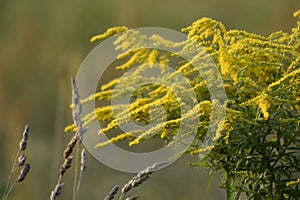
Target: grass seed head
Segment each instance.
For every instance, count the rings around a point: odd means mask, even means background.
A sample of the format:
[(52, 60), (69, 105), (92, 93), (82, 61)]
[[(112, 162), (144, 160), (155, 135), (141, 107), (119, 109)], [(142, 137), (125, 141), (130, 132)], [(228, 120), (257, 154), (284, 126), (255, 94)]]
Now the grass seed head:
[(65, 159), (69, 157), (72, 152), (74, 147), (75, 147), (75, 146), (77, 142), (78, 138), (75, 134), (75, 137), (74, 135), (68, 144), (64, 152), (64, 157)]
[(25, 163), (27, 158), (25, 154), (21, 154), (18, 158), (18, 166), (24, 166)]
[(25, 178), (29, 172), (30, 170), (30, 165), (28, 162), (22, 170), (21, 170), (20, 174), (17, 179), (17, 182), (22, 182)]
[(81, 171), (85, 171), (85, 170), (87, 166), (87, 155), (85, 149), (82, 149), (81, 154)]
[(63, 176), (67, 169), (69, 169), (71, 166), (73, 157), (69, 157), (65, 159), (63, 165), (61, 166), (60, 171), (61, 176)]
[(56, 199), (62, 192), (62, 191), (64, 184), (62, 181), (61, 183), (59, 183), (55, 186), (54, 190), (52, 190), (50, 198), (50, 200), (56, 200)]
[(103, 199), (105, 200), (113, 200), (119, 189), (119, 185), (115, 185), (111, 190), (108, 195)]

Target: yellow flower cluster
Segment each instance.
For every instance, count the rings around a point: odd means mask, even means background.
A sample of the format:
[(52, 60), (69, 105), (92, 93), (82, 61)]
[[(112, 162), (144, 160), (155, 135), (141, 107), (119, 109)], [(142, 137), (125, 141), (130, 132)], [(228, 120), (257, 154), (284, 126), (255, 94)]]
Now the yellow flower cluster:
[[(217, 66), (222, 76), (227, 97), (227, 115), (225, 120), (217, 122), (221, 124), (217, 130), (217, 134), (214, 139), (216, 141), (220, 139), (230, 142), (231, 135), (238, 127), (251, 125), (257, 120), (270, 120), (283, 104), (289, 108), (300, 110), (300, 50), (300, 21), (296, 25), (290, 33), (280, 31), (273, 33), (266, 37), (240, 30), (226, 30), (222, 23), (208, 18), (203, 18), (196, 21), (191, 25), (181, 30), (186, 33), (188, 38), (205, 49), (207, 55), (203, 54), (195, 55), (193, 61), (205, 60), (205, 56), (210, 56)], [(124, 32), (115, 41), (116, 48), (126, 51), (117, 57), (126, 60), (116, 69), (124, 70), (140, 64), (141, 68), (132, 73), (132, 84), (142, 78), (138, 75), (148, 67), (156, 63), (168, 65), (171, 60), (178, 59), (174, 69), (182, 75), (187, 77), (198, 99), (198, 108), (192, 108), (188, 114), (182, 116), (180, 112), (180, 105), (176, 96), (165, 87), (158, 85), (146, 85), (139, 88), (134, 94), (147, 94), (143, 97), (136, 98), (131, 104), (128, 112), (125, 108), (124, 112), (118, 112), (118, 116), (113, 116), (112, 109), (123, 110), (125, 105), (110, 106), (98, 108), (83, 119), (86, 125), (95, 120), (108, 121), (107, 126), (98, 133), (106, 134), (121, 125), (134, 120), (150, 123), (149, 110), (156, 111), (149, 108), (159, 104), (166, 110), (167, 120), (159, 123), (147, 131), (142, 132), (135, 138), (132, 133), (123, 133), (95, 147), (99, 147), (125, 139), (133, 139), (129, 142), (130, 146), (138, 144), (145, 138), (149, 138), (157, 136), (162, 139), (169, 140), (177, 133), (174, 129), (178, 128), (183, 118), (199, 117), (198, 131), (196, 139), (200, 141), (207, 131), (211, 118), (211, 102), (207, 83), (196, 71), (192, 64), (167, 52), (144, 48), (145, 44), (151, 42), (152, 46), (180, 47), (182, 52), (188, 52), (194, 47), (190, 42), (186, 41), (179, 43), (168, 40), (158, 35), (147, 36), (141, 34), (137, 31), (129, 30), (125, 27), (116, 27), (108, 29), (105, 33), (92, 37), (91, 42), (102, 39)], [(101, 87), (101, 91), (86, 98), (82, 102), (115, 98), (119, 98), (127, 92), (126, 88), (115, 95), (111, 89), (117, 84), (122, 84), (118, 78)], [(204, 151), (196, 140), (194, 145), (188, 152), (194, 154)], [(162, 78), (173, 80), (174, 74)], [(67, 127), (66, 131), (76, 128), (72, 125)], [(300, 18), (300, 10), (293, 15)], [(202, 67), (208, 67), (209, 63), (204, 62)], [(157, 118), (160, 117), (157, 111)]]

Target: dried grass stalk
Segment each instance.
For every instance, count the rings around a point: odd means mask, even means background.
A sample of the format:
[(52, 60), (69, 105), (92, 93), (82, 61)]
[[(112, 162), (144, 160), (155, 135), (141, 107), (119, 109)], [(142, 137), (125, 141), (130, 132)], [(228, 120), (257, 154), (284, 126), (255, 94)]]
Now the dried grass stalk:
[(77, 136), (78, 136), (80, 141), (82, 141), (83, 137), (83, 134), (87, 131), (87, 127), (83, 127), (82, 122), (80, 118), (80, 115), (82, 110), (82, 106), (80, 102), (80, 96), (78, 90), (78, 88), (76, 82), (74, 78), (72, 78), (72, 106), (73, 104), (72, 111), (73, 121), (76, 127), (77, 131)]
[(76, 149), (74, 162), (75, 168), (74, 173), (75, 173), (74, 177), (73, 194), (73, 200), (77, 199), (78, 193), (80, 187), (81, 179), (82, 175), (85, 170), (87, 166), (87, 156), (85, 150), (83, 149), (81, 153), (81, 164), (80, 177), (78, 181), (77, 182), (78, 170), (79, 145), (82, 143), (77, 143), (82, 141), (82, 137), (87, 128), (82, 126), (82, 122), (80, 118), (81, 111), (82, 109), (80, 101), (80, 98), (77, 85), (75, 79), (72, 78), (72, 114), (74, 123), (76, 127), (77, 132), (76, 133), (72, 138), (67, 145), (66, 149), (64, 151), (63, 155), (65, 159), (63, 164), (61, 166), (59, 173), (60, 173), (57, 184), (51, 193), (50, 198), (52, 200), (56, 199), (62, 192), (63, 185), (62, 180), (66, 170), (70, 168), (72, 163), (73, 157), (69, 155), (71, 155), (75, 147)]
[(63, 176), (67, 169), (69, 169), (71, 166), (73, 157), (71, 156), (65, 159), (63, 164), (60, 169), (60, 175)]
[(73, 149), (75, 146), (78, 140), (78, 138), (75, 134), (75, 136), (73, 136), (71, 140), (69, 142), (64, 152), (64, 158), (65, 158), (69, 157), (73, 150)]
[(113, 200), (119, 189), (119, 185), (115, 185), (111, 190), (108, 195), (103, 199), (105, 200)]
[(155, 171), (164, 166), (168, 164), (170, 162), (158, 162), (160, 163), (156, 163), (139, 172), (138, 174), (126, 183), (123, 187), (121, 191), (124, 196), (129, 190), (131, 190), (133, 188), (138, 186), (144, 182), (148, 179), (150, 174), (151, 174)]
[(56, 199), (62, 192), (62, 191), (64, 184), (63, 182), (59, 182), (52, 191), (51, 193), (50, 200), (56, 200)]

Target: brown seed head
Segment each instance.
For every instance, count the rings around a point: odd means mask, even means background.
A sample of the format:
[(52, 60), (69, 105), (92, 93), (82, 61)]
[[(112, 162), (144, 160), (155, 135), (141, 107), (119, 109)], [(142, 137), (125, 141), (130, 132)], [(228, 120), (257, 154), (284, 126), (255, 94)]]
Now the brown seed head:
[(103, 199), (105, 200), (113, 200), (119, 189), (119, 185), (115, 185), (111, 190), (108, 195)]
[(58, 183), (52, 191), (51, 193), (50, 200), (56, 200), (56, 199), (62, 192), (62, 191), (64, 184), (63, 182), (59, 183)]
[(71, 166), (72, 161), (73, 157), (69, 156), (71, 157), (69, 157), (65, 159), (63, 164), (60, 169), (60, 173), (62, 177), (68, 168), (69, 169)]
[(64, 157), (65, 159), (69, 157), (72, 152), (74, 147), (75, 147), (75, 146), (77, 142), (78, 138), (75, 134), (75, 136), (73, 136), (71, 140), (69, 142), (64, 152)]
[(28, 173), (29, 173), (30, 169), (30, 165), (28, 162), (22, 170), (21, 170), (20, 174), (17, 179), (17, 182), (22, 182), (25, 178)]
[(25, 163), (27, 158), (25, 154), (21, 154), (18, 159), (18, 166), (24, 166)]

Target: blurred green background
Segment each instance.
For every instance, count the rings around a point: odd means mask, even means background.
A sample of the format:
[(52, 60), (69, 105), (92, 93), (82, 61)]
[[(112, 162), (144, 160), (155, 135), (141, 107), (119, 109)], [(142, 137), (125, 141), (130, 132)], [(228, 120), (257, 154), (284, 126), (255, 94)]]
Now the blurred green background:
[[(49, 199), (49, 195), (57, 179), (59, 165), (62, 161), (62, 152), (71, 135), (63, 132), (64, 126), (71, 122), (71, 112), (68, 106), (71, 101), (70, 77), (75, 75), (78, 68), (85, 57), (96, 45), (88, 41), (94, 35), (105, 31), (109, 26), (125, 25), (131, 28), (150, 26), (162, 27), (177, 30), (189, 25), (194, 21), (202, 17), (211, 17), (224, 23), (227, 29), (242, 29), (267, 36), (271, 32), (279, 30), (290, 31), (295, 22), (291, 14), (300, 7), (300, 0), (254, 0), (250, 1), (242, 0), (188, 0), (184, 1), (176, 0), (154, 0), (150, 1), (142, 0), (117, 0), (103, 1), (89, 0), (83, 1), (59, 0), (47, 1), (35, 0), (17, 1), (0, 0), (0, 192), (4, 189), (25, 123), (29, 123), (31, 129), (28, 149), (26, 154), (32, 166), (30, 173), (22, 184), (17, 184), (9, 199)], [(142, 199), (225, 199), (225, 193), (218, 188), (218, 178), (214, 179), (210, 186), (210, 176), (207, 170), (200, 168), (194, 168), (187, 166), (187, 162), (194, 159), (188, 156), (184, 156), (170, 166), (152, 175), (151, 179), (133, 192), (140, 194)], [(103, 199), (114, 184), (124, 184), (132, 175), (116, 171), (105, 166), (89, 156), (87, 173), (83, 177), (79, 199)], [(66, 173), (64, 190), (60, 199), (71, 199), (72, 189), (72, 171)]]

